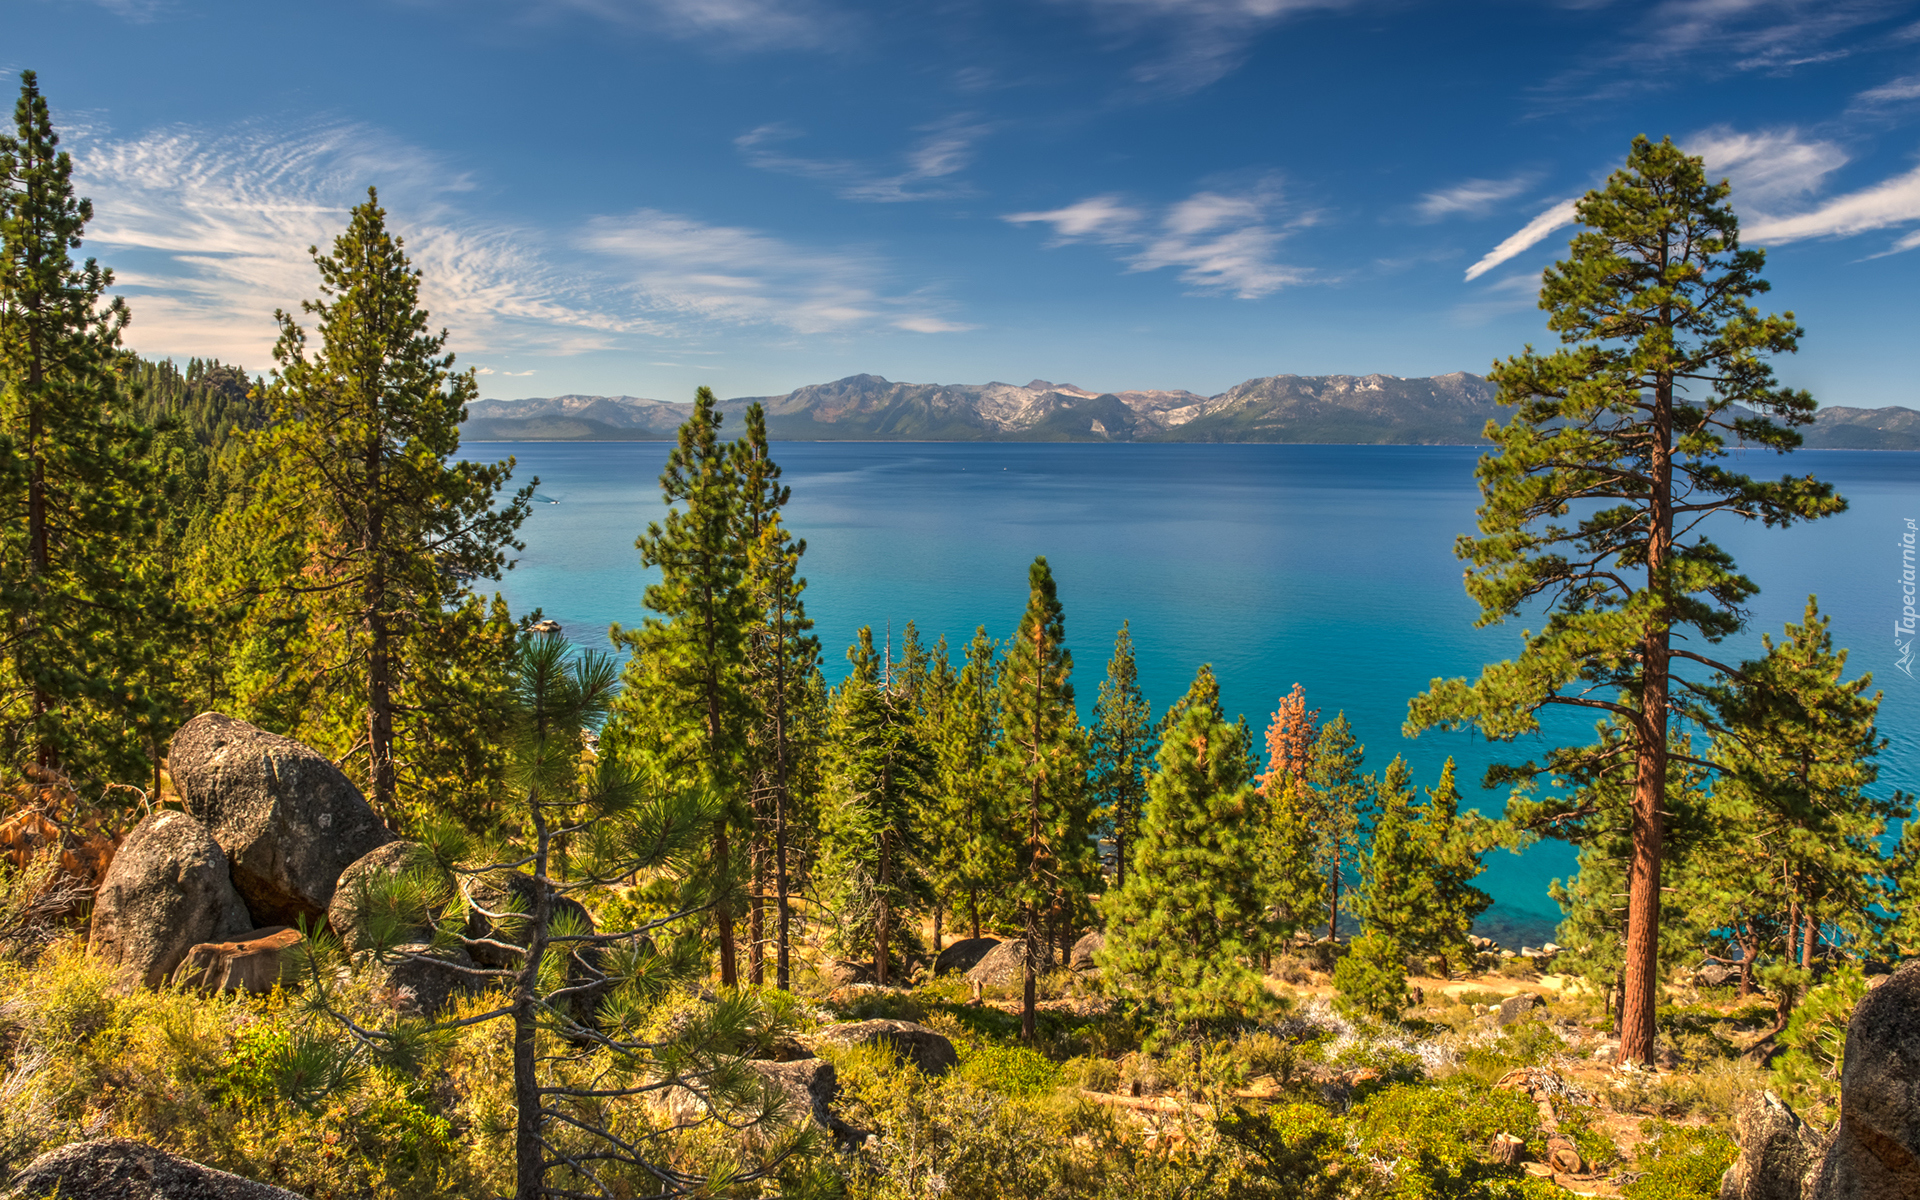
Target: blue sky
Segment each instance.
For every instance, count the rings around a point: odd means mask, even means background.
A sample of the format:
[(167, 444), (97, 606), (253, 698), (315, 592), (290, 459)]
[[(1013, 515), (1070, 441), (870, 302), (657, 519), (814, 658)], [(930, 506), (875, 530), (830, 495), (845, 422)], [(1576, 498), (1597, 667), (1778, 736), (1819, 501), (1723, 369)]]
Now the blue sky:
[(1209, 393), (1267, 374), (1484, 372), (1492, 359), (1550, 339), (1532, 300), (1540, 269), (1565, 248), (1564, 206), (1620, 163), (1634, 134), (1670, 135), (1731, 177), (1749, 243), (1770, 248), (1771, 307), (1795, 310), (1809, 334), (1781, 374), (1831, 404), (1920, 406), (1915, 280), (1920, 278), (1920, 3), (1771, 0), (1440, 4), (1351, 0), (928, 0), (907, 6), (800, 0), (336, 0), (323, 5), (152, 0), (9, 0), (0, 70), (37, 69), (98, 212), (87, 248), (115, 269), (136, 316), (128, 341), (143, 353), (213, 356), (269, 369), (273, 312), (315, 292), (306, 245), (331, 238), (372, 183), (426, 273), (428, 303), (492, 398), (582, 392), (685, 399), (703, 382), (725, 396), (772, 393), (861, 371), (920, 382), (1050, 379), (1095, 388), (1184, 388)]

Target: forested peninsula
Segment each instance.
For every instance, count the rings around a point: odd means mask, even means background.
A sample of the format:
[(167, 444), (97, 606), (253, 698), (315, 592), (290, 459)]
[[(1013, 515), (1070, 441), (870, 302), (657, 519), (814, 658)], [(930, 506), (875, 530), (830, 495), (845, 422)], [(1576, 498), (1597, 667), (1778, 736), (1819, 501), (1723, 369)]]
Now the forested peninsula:
[[(122, 343), (136, 312), (83, 247), (90, 220), (34, 74), (25, 71), (12, 132), (0, 140), (0, 692), (0, 1182), (19, 1196), (421, 1197), (1218, 1198), (1880, 1197), (1920, 1189), (1920, 1113), (1911, 1108), (1920, 986), (1920, 848), (1911, 799), (1879, 782), (1878, 694), (1833, 642), (1817, 599), (1745, 661), (1720, 655), (1755, 587), (1710, 536), (1743, 520), (1778, 527), (1832, 517), (1847, 501), (1793, 460), (1818, 404), (1772, 374), (1804, 331), (1758, 308), (1765, 254), (1742, 245), (1726, 187), (1670, 142), (1635, 140), (1622, 167), (1578, 204), (1579, 231), (1540, 289), (1560, 346), (1508, 357), (1484, 381), (1500, 413), (1480, 462), (1481, 520), (1457, 545), (1484, 621), (1513, 623), (1513, 657), (1409, 698), (1406, 733), (1468, 728), (1512, 750), (1487, 780), (1511, 788), (1503, 813), (1465, 811), (1453, 768), (1416, 780), (1403, 757), (1358, 743), (1337, 696), (1273, 680), (1271, 715), (1227, 712), (1209, 666), (1162, 712), (1141, 694), (1130, 629), (1080, 631), (1040, 553), (1018, 624), (928, 645), (913, 627), (823, 647), (806, 617), (806, 543), (786, 523), (776, 402), (729, 410), (703, 387), (677, 417), (660, 485), (666, 516), (633, 531), (652, 581), (603, 654), (491, 591), (513, 562), (537, 480), (457, 455), (478, 387), (421, 304), (422, 277), (373, 189), (313, 259), (310, 299), (278, 319), (273, 371), (141, 359)], [(1546, 837), (1578, 847), (1556, 944), (1504, 948), (1474, 935), (1485, 856)], [(1542, 747), (1539, 714), (1563, 706), (1592, 716), (1590, 741)], [(1735, 473), (1734, 442), (1787, 455), (1777, 480)]]

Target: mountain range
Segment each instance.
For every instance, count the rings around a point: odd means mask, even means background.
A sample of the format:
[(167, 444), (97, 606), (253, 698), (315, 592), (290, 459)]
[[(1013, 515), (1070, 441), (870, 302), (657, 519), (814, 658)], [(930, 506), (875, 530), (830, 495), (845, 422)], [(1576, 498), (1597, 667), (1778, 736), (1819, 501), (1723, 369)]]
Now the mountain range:
[[(1485, 444), (1481, 432), (1489, 419), (1504, 419), (1493, 383), (1475, 374), (1459, 372), (1431, 377), (1280, 375), (1248, 380), (1216, 395), (1154, 390), (1102, 392), (1036, 379), (1023, 386), (996, 382), (978, 385), (899, 383), (866, 373), (777, 395), (722, 400), (721, 411), (736, 417), (756, 401), (764, 406), (770, 435), (777, 440), (982, 441), (1124, 441), (1400, 444)], [(472, 402), (462, 433), (465, 441), (592, 440), (671, 440), (692, 405), (628, 396), (565, 396)], [(1904, 407), (1873, 409), (1830, 407), (1804, 432), (1809, 448), (1920, 449), (1920, 412)]]

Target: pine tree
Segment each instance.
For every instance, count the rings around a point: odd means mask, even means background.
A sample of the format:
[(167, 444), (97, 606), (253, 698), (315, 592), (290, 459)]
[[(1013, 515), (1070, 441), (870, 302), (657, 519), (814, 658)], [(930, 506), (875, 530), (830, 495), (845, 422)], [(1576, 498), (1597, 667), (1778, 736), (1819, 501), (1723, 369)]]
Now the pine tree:
[(735, 939), (739, 865), (732, 854), (733, 832), (751, 825), (741, 792), (749, 713), (743, 674), (752, 597), (746, 584), (748, 552), (740, 537), (741, 490), (736, 456), (719, 439), (721, 416), (711, 389), (697, 390), (693, 414), (683, 423), (660, 480), (668, 515), (635, 540), (643, 566), (660, 568), (661, 579), (647, 588), (642, 601), (652, 613), (637, 631), (614, 626), (609, 637), (631, 650), (624, 695), (610, 735), (619, 752), (653, 760), (668, 778), (708, 789), (721, 800), (721, 814), (714, 824), (709, 866), (722, 986), (736, 986), (738, 968)]
[(891, 981), (892, 943), (901, 918), (925, 890), (920, 867), (921, 831), (915, 824), (928, 770), (927, 756), (916, 733), (916, 716), (904, 689), (883, 682), (870, 627), (863, 627), (847, 655), (854, 668), (833, 697), (830, 730), (830, 787), (833, 799), (824, 834), (828, 859), (838, 880), (837, 900), (843, 935), (848, 942), (870, 939), (876, 982), (884, 986)]
[(1360, 860), (1360, 881), (1353, 898), (1353, 912), (1364, 932), (1386, 938), (1403, 957), (1413, 949), (1429, 921), (1437, 902), (1421, 841), (1411, 773), (1403, 758), (1396, 755), (1378, 781), (1369, 776), (1366, 782), (1374, 793), (1376, 813), (1366, 853)]
[(983, 920), (1005, 915), (998, 885), (1013, 874), (1013, 838), (993, 776), (1001, 728), (999, 703), (997, 645), (980, 626), (967, 646), (965, 659), (936, 714), (936, 730), (933, 742), (934, 765), (932, 839), (930, 866), (940, 904), (967, 918), (970, 938), (981, 937)]
[(1016, 848), (1007, 891), (1019, 908), (1025, 933), (1022, 1038), (1031, 1042), (1035, 1036), (1037, 976), (1041, 968), (1048, 920), (1070, 904), (1069, 892), (1084, 875), (1084, 862), (1094, 850), (1083, 834), (1087, 826), (1085, 737), (1077, 721), (1070, 675), (1073, 661), (1064, 644), (1064, 621), (1055, 583), (1044, 556), (1035, 560), (1029, 571), (1030, 598), (1022, 621), (1009, 643), (1000, 674), (1001, 737), (994, 779), (1012, 826), (1007, 838)]
[(1113, 845), (1114, 888), (1123, 888), (1145, 798), (1145, 779), (1157, 750), (1151, 709), (1140, 688), (1129, 625), (1124, 622), (1116, 637), (1114, 650), (1093, 708), (1092, 755), (1093, 767), (1091, 784), (1094, 800)]
[[(1833, 514), (1845, 506), (1828, 485), (1789, 476), (1770, 484), (1729, 471), (1721, 464), (1728, 438), (1784, 453), (1802, 440), (1792, 427), (1813, 420), (1812, 396), (1776, 385), (1768, 355), (1795, 351), (1801, 331), (1790, 314), (1762, 317), (1750, 300), (1765, 291), (1763, 251), (1742, 249), (1726, 183), (1709, 183), (1701, 158), (1636, 138), (1625, 167), (1579, 202), (1571, 257), (1544, 272), (1540, 301), (1565, 348), (1543, 356), (1531, 351), (1496, 365), (1491, 375), (1515, 418), (1486, 430), (1497, 450), (1481, 459), (1480, 536), (1459, 539), (1469, 590), (1481, 607), (1480, 625), (1498, 623), (1542, 599), (1550, 606), (1544, 630), (1527, 634), (1520, 658), (1488, 667), (1476, 682), (1440, 680), (1410, 704), (1408, 730), (1470, 725), (1501, 742), (1538, 730), (1540, 709), (1561, 704), (1597, 709), (1616, 715), (1636, 767), (1622, 1055), (1630, 1062), (1649, 1063), (1653, 1053), (1670, 722), (1699, 714), (1703, 704), (1675, 662), (1726, 670), (1701, 651), (1741, 628), (1743, 603), (1757, 589), (1702, 532), (1709, 517), (1728, 512), (1772, 526)], [(1570, 773), (1586, 750), (1562, 747), (1544, 762), (1512, 766), (1504, 778)], [(1574, 504), (1587, 514), (1570, 525), (1560, 521)]]
[[(1876, 757), (1887, 742), (1875, 729), (1879, 694), (1867, 695), (1872, 676), (1843, 680), (1847, 653), (1833, 648), (1829, 623), (1810, 596), (1802, 623), (1789, 623), (1780, 643), (1763, 635), (1764, 656), (1744, 663), (1719, 696), (1720, 729), (1712, 756), (1723, 772), (1712, 793), (1716, 827), (1723, 832), (1716, 875), (1758, 883), (1759, 892), (1721, 893), (1727, 920), (1755, 941), (1756, 955), (1766, 949), (1752, 936), (1770, 925), (1784, 935), (1779, 957), (1791, 969), (1780, 977), (1781, 1023), (1788, 1018), (1796, 990), (1810, 982), (1818, 940), (1847, 937), (1865, 944), (1878, 934), (1882, 841), (1889, 821), (1909, 815), (1903, 795), (1875, 800), (1867, 791), (1878, 778)], [(1771, 900), (1771, 922), (1752, 912), (1757, 894)]]
[(1276, 931), (1270, 923), (1268, 899), (1257, 867), (1259, 806), (1240, 727), (1223, 721), (1207, 699), (1215, 693), (1209, 673), (1202, 673), (1177, 709), (1181, 716), (1161, 739), (1129, 882), (1102, 902), (1108, 942), (1099, 959), (1108, 977), (1165, 1007), (1174, 1022), (1189, 1023), (1261, 1015), (1272, 1001), (1253, 966)]
[(1344, 872), (1357, 850), (1369, 816), (1372, 789), (1362, 774), (1365, 747), (1358, 742), (1343, 711), (1321, 727), (1310, 753), (1307, 780), (1312, 792), (1312, 821), (1317, 845), (1316, 852), (1327, 885), (1327, 938), (1336, 938)]
[(749, 978), (755, 985), (764, 981), (762, 913), (769, 873), (773, 887), (776, 986), (787, 991), (791, 982), (791, 826), (798, 759), (808, 748), (794, 713), (804, 705), (808, 679), (818, 670), (820, 650), (802, 599), (807, 581), (797, 573), (807, 543), (790, 535), (780, 516), (791, 490), (780, 483), (780, 468), (772, 459), (762, 406), (755, 402), (745, 414), (746, 434), (736, 445), (742, 498), (741, 525), (748, 552), (745, 573), (751, 617), (746, 638), (746, 697), (750, 709), (749, 766), (755, 822), (751, 944)]
[[(8, 517), (0, 534), (0, 651), (5, 654), (4, 707), (0, 707), (0, 750), (9, 766), (59, 770), (104, 781), (145, 778), (147, 751), (170, 707), (147, 687), (181, 620), (168, 595), (170, 582), (148, 549), (154, 526), (141, 512), (159, 483), (146, 457), (152, 433), (138, 426), (116, 383), (117, 343), (129, 316), (124, 301), (104, 295), (114, 277), (91, 259), (77, 266), (71, 257), (93, 215), (91, 203), (73, 195), (71, 157), (61, 149), (34, 72), (23, 71), (12, 136), (0, 136), (0, 498)], [(128, 739), (128, 725), (148, 728), (148, 738)]]
[(1414, 952), (1438, 957), (1443, 977), (1451, 974), (1451, 963), (1471, 956), (1469, 939), (1474, 921), (1491, 905), (1492, 896), (1472, 884), (1484, 870), (1483, 855), (1494, 843), (1493, 825), (1475, 810), (1459, 813), (1460, 794), (1455, 783), (1455, 763), (1448, 757), (1436, 786), (1428, 791), (1416, 837), (1432, 882), (1432, 905), (1408, 947)]
[[(312, 248), (322, 299), (303, 302), (302, 311), (315, 317), (321, 348), (310, 351), (308, 333), (292, 315), (279, 311), (278, 374), (269, 390), (274, 423), (250, 442), (248, 466), (259, 485), (236, 516), (261, 557), (249, 564), (265, 573), (253, 627), (281, 631), (282, 653), (271, 669), (293, 679), (285, 727), (334, 719), (345, 757), (362, 754), (372, 802), (392, 818), (402, 778), (419, 768), (402, 754), (444, 738), (484, 756), (499, 737), (470, 738), (494, 724), (511, 669), (512, 627), (468, 591), (472, 580), (499, 577), (537, 480), (497, 507), (514, 462), (483, 464), (455, 459), (466, 404), (478, 393), (473, 372), (455, 373), (446, 333), (428, 333), (428, 313), (419, 307), (420, 280), (371, 189), (328, 254)], [(465, 688), (443, 655), (472, 642), (481, 649), (467, 660), (477, 679)], [(406, 781), (417, 791), (430, 785), (421, 771)], [(472, 702), (447, 700), (448, 686)]]
[(1268, 755), (1266, 770), (1258, 775), (1260, 812), (1260, 868), (1278, 937), (1290, 937), (1326, 911), (1329, 898), (1327, 880), (1318, 863), (1319, 838), (1315, 824), (1319, 803), (1308, 782), (1319, 723), (1319, 710), (1307, 710), (1303, 687), (1297, 682), (1287, 696), (1283, 696), (1264, 736)]

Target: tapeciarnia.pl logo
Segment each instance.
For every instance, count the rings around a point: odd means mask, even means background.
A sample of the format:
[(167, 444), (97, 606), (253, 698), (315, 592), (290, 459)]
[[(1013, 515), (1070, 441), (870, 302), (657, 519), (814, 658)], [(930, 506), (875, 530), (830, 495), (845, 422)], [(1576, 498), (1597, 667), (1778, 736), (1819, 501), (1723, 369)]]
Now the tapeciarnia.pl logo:
[(1900, 615), (1894, 623), (1894, 637), (1896, 656), (1895, 666), (1912, 678), (1915, 656), (1916, 611), (1916, 519), (1907, 517), (1901, 541), (1902, 569), (1899, 577), (1902, 596)]

